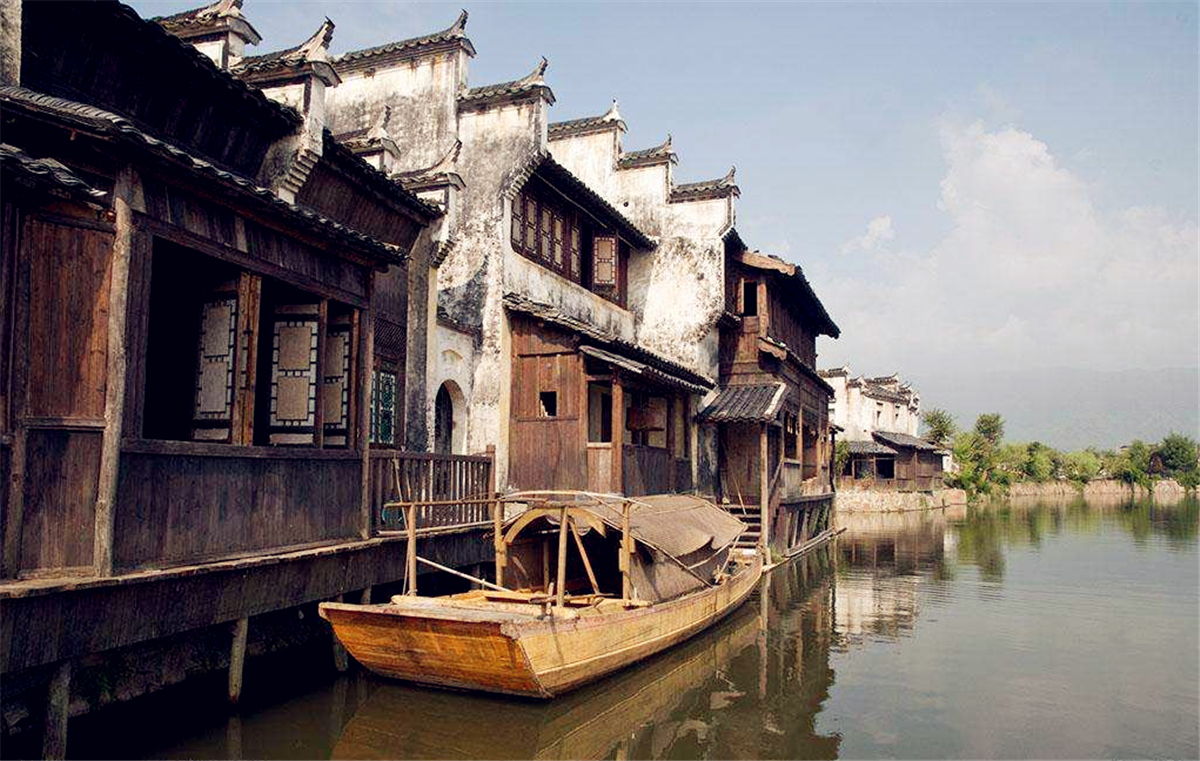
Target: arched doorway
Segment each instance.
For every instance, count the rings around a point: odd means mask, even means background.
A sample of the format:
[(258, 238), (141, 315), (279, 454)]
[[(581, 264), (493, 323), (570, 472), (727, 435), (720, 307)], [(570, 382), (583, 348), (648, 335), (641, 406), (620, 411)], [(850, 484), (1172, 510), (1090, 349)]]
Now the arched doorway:
[(465, 454), (465, 427), (463, 418), (464, 412), (464, 398), (456, 383), (447, 380), (439, 388), (435, 398), (434, 413), (434, 451), (443, 454)]

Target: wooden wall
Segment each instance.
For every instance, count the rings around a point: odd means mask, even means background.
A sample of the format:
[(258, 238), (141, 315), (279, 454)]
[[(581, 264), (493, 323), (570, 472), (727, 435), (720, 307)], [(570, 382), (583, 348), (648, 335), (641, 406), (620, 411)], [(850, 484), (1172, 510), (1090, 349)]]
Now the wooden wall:
[[(512, 392), (509, 449), (509, 483), (517, 489), (584, 489), (588, 488), (586, 441), (586, 385), (584, 381), (582, 356), (575, 350), (574, 337), (524, 317), (514, 316), (512, 320)], [(543, 392), (557, 393), (557, 414), (553, 417), (542, 416), (539, 395)]]
[(361, 517), (362, 455), (356, 452), (322, 452), (233, 447), (221, 444), (146, 442), (127, 446), (121, 460), (114, 539), (114, 564), (119, 568), (178, 565), (242, 553), (307, 544), (358, 538)]
[(721, 426), (721, 478), (724, 496), (736, 504), (740, 494), (742, 502), (747, 505), (759, 504), (760, 478), (759, 461), (761, 428), (759, 424), (727, 424)]
[(5, 567), (8, 572), (36, 575), (91, 565), (101, 439), (103, 430), (108, 347), (108, 315), (112, 233), (93, 215), (75, 218), (47, 214), (27, 216), (20, 230), (20, 251), (15, 268), (12, 393), (13, 445), (24, 463), (16, 498), (5, 508)]
[(623, 445), (623, 493), (628, 496), (637, 496), (670, 493), (675, 485), (671, 481), (670, 458), (669, 450), (646, 446)]

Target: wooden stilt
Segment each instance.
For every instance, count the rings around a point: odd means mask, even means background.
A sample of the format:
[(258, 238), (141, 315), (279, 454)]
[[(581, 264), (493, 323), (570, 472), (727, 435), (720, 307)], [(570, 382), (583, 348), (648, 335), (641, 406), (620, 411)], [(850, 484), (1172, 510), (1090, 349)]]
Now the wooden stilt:
[(566, 583), (566, 564), (568, 524), (569, 519), (566, 507), (560, 509), (560, 518), (556, 580), (557, 584), (556, 599), (556, 606), (562, 608), (565, 604), (564, 600)]
[(237, 620), (233, 626), (229, 671), (228, 696), (230, 704), (235, 705), (239, 702), (243, 684), (243, 676), (248, 630), (248, 616)]
[(504, 570), (506, 563), (506, 546), (503, 536), (503, 504), (497, 499), (491, 503), (494, 535), (495, 569), (495, 581), (497, 585), (504, 586)]
[(233, 714), (228, 719), (226, 729), (226, 758), (232, 761), (239, 761), (243, 758), (242, 743), (242, 721), (239, 715)]
[(759, 543), (765, 559), (769, 560), (770, 504), (768, 424), (761, 424), (760, 437), (759, 468), (760, 482), (760, 532)]
[(46, 759), (66, 759), (71, 673), (71, 665), (68, 660), (58, 663), (47, 687), (43, 731), (42, 756)]
[[(345, 672), (349, 666), (348, 652), (330, 627), (330, 635), (332, 639), (332, 648), (333, 662), (335, 670), (339, 672)], [(344, 603), (344, 595), (339, 594), (332, 599), (333, 602)]]

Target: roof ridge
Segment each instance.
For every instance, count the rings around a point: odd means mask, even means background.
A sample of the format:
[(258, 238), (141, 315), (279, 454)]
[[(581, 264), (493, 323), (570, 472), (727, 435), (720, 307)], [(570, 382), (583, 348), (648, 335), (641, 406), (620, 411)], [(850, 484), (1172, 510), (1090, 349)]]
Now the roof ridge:
[(465, 40), (470, 48), (470, 53), (474, 56), (474, 49), (464, 35), (469, 15), (467, 10), (463, 9), (458, 17), (452, 25), (442, 30), (427, 34), (395, 41), (372, 47), (347, 52), (331, 58), (332, 63), (349, 63), (363, 58), (395, 52), (405, 49), (457, 39)]

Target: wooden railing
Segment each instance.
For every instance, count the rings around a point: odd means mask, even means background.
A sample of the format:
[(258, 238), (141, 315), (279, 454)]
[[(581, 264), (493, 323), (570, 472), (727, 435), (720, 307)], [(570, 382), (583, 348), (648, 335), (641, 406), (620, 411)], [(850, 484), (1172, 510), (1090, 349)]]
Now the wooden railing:
[(386, 507), (390, 503), (437, 503), (418, 506), (416, 512), (417, 529), (463, 526), (490, 523), (489, 505), (494, 489), (494, 458), (492, 454), (478, 455), (451, 455), (393, 450), (373, 450), (370, 455), (369, 494), (375, 518), (374, 528), (378, 531), (402, 530), (406, 528), (403, 510)]

